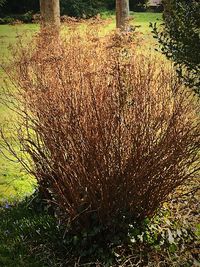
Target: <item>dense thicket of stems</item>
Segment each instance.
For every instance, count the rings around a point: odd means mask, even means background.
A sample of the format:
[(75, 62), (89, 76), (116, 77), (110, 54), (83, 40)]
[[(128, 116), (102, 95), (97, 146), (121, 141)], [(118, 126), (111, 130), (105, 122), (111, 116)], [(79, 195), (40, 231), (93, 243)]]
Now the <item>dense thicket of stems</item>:
[(18, 139), (23, 153), (23, 157), (18, 156), (11, 147), (9, 148), (29, 172), (35, 176), (47, 199), (56, 206), (64, 220), (78, 221), (83, 225), (89, 223), (93, 213), (100, 222), (107, 224), (116, 219), (125, 216), (141, 220), (154, 214), (159, 206), (173, 190), (188, 178), (193, 176), (197, 173), (199, 166), (199, 106), (190, 92), (176, 81), (174, 73), (169, 66), (154, 56), (140, 54), (132, 43), (128, 42), (129, 36), (125, 35), (121, 38), (120, 34), (110, 38), (102, 38), (89, 34), (79, 34), (75, 33), (67, 35), (66, 40), (49, 42), (39, 36), (35, 44), (19, 49), (13, 67), (7, 70), (17, 90), (7, 92), (12, 106), (18, 114), (19, 118)]

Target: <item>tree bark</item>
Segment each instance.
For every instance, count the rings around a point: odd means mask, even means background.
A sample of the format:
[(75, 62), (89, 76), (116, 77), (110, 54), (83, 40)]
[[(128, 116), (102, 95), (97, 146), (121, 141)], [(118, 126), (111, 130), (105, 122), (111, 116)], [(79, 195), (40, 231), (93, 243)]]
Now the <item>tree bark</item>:
[(122, 30), (128, 30), (128, 26), (129, 12), (129, 0), (116, 0), (116, 27)]
[(41, 23), (42, 27), (54, 26), (55, 27), (58, 29), (60, 26), (60, 1), (58, 0), (40, 0), (40, 7), (41, 19)]

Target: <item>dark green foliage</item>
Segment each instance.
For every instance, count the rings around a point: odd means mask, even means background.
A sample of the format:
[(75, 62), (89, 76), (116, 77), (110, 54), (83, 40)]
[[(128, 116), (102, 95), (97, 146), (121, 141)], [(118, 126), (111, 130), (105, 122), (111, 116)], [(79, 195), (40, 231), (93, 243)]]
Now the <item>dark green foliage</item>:
[[(55, 258), (56, 251), (62, 252), (62, 237), (57, 226), (55, 218), (51, 217), (45, 209), (37, 209), (32, 197), (20, 203), (9, 207), (8, 203), (5, 207), (0, 208), (0, 218), (1, 216), (0, 225), (0, 266), (5, 267), (17, 266), (30, 266), (34, 267), (53, 266), (57, 266), (55, 261), (56, 257)], [(57, 256), (59, 260), (59, 255), (57, 255)]]
[(148, 0), (129, 0), (130, 8), (130, 10), (135, 11), (140, 11), (138, 12), (142, 11), (145, 11), (146, 9), (146, 7)]
[[(77, 17), (90, 17), (95, 15), (103, 9), (111, 9), (109, 10), (115, 9), (115, 0), (98, 0), (94, 1), (90, 0), (71, 0), (65, 1), (67, 0), (61, 0), (61, 13), (64, 14)], [(139, 11), (144, 11), (147, 0), (130, 0), (130, 10)]]
[(0, 7), (1, 7), (5, 4), (6, 0), (0, 0)]
[(163, 30), (158, 29), (156, 24), (152, 25), (153, 32), (154, 36), (158, 41), (160, 45), (162, 53), (169, 59), (173, 61), (177, 71), (178, 76), (183, 80), (186, 85), (190, 87), (200, 96), (200, 28), (200, 2), (196, 0), (165, 0), (164, 3), (165, 10), (164, 15), (164, 26)]
[(0, 15), (1, 13), (3, 8), (6, 2), (6, 0), (0, 0)]
[(32, 23), (33, 19), (33, 13), (30, 11), (26, 13), (21, 15), (20, 14), (16, 14), (11, 16), (6, 16), (2, 18), (0, 18), (0, 24), (11, 24), (17, 22), (15, 21), (19, 21), (25, 23)]
[[(87, 18), (95, 15), (103, 9), (115, 9), (115, 0), (94, 0), (96, 1), (90, 0), (61, 0), (60, 2), (61, 10), (61, 14), (65, 14), (70, 16), (79, 17), (85, 17)], [(2, 13), (1, 16), (5, 16), (7, 14), (23, 14), (29, 12), (27, 11), (31, 11), (34, 13), (38, 13), (39, 11), (39, 0), (21, 0), (19, 5), (19, 0), (10, 0), (8, 1), (4, 0), (0, 0), (0, 8), (2, 4), (3, 6), (1, 13)], [(145, 9), (145, 5), (147, 2), (147, 0), (130, 0), (130, 9), (136, 11), (144, 11)]]
[[(81, 17), (90, 17), (96, 15), (99, 11), (100, 8), (104, 8), (105, 6), (105, 2), (104, 0), (100, 1), (98, 0), (94, 1), (90, 0), (61, 0), (60, 2), (61, 10), (61, 14), (65, 14), (70, 16)], [(23, 14), (28, 12), (31, 11), (34, 13), (38, 13), (39, 11), (39, 0), (21, 0), (19, 6), (19, 2), (16, 0), (10, 0), (5, 3), (5, 4), (2, 11), (2, 16), (4, 16), (7, 14)]]
[(8, 0), (10, 1), (6, 1), (3, 7), (2, 13), (4, 14), (2, 15), (9, 14), (23, 14), (29, 11), (38, 12), (39, 10), (39, 0), (20, 0), (20, 5), (18, 0)]
[(95, 15), (99, 12), (99, 8), (103, 7), (104, 5), (104, 1), (82, 0), (71, 0), (65, 1), (67, 0), (61, 0), (61, 14), (66, 14), (70, 16), (78, 17), (82, 17), (86, 18), (91, 17)]
[[(129, 0), (130, 10), (133, 11), (145, 11), (146, 9), (146, 5), (148, 1), (149, 0)], [(115, 9), (115, 0), (104, 0), (105, 6), (108, 9)]]
[(0, 18), (0, 25), (9, 24), (10, 24), (14, 23), (15, 19), (12, 17), (7, 16), (3, 18)]
[(112, 230), (108, 229), (103, 226), (98, 224), (97, 220), (93, 217), (93, 225), (89, 228), (75, 231), (69, 227), (61, 226), (54, 216), (50, 215), (47, 204), (42, 202), (38, 192), (33, 195), (22, 202), (11, 206), (7, 204), (0, 208), (0, 214), (1, 218), (0, 225), (0, 266), (5, 267), (20, 266), (41, 267), (50, 266), (54, 267), (59, 266), (74, 266), (77, 261), (81, 264), (92, 262), (99, 262), (100, 266), (117, 266), (130, 255), (125, 253), (132, 253), (132, 258), (142, 257), (142, 260), (148, 264), (146, 256), (149, 252), (167, 253), (174, 257), (177, 251), (182, 251), (184, 246), (189, 246), (196, 242), (196, 236), (191, 230), (186, 228), (175, 220), (170, 220), (170, 212), (167, 208), (163, 208), (157, 216), (152, 220), (146, 220), (139, 224), (135, 222), (128, 224), (125, 219), (114, 222)]

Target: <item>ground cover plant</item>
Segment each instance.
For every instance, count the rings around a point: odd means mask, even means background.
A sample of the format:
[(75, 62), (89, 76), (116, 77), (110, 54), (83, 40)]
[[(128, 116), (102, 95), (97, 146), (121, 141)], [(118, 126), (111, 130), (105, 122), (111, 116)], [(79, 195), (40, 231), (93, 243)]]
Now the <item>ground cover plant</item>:
[[(141, 266), (193, 266), (198, 265), (199, 255), (198, 247), (199, 237), (199, 228), (193, 228), (198, 221), (198, 216), (197, 209), (198, 201), (197, 197), (192, 194), (181, 198), (166, 202), (164, 206), (157, 215), (150, 221), (146, 220), (141, 227), (134, 224), (130, 224), (129, 229), (129, 238), (123, 246), (120, 238), (120, 234), (112, 237), (113, 246), (107, 247), (104, 243), (98, 242), (103, 239), (98, 233), (98, 229), (94, 227), (87, 232), (71, 235), (64, 235), (65, 231), (58, 222), (56, 218), (49, 214), (47, 207), (41, 200), (37, 192), (33, 196), (29, 197), (19, 204), (5, 205), (0, 211), (1, 218), (0, 225), (0, 262), (1, 266), (10, 267), (14, 264), (17, 266), (64, 266)], [(92, 239), (97, 241), (92, 243)], [(178, 206), (176, 202), (179, 202)]]

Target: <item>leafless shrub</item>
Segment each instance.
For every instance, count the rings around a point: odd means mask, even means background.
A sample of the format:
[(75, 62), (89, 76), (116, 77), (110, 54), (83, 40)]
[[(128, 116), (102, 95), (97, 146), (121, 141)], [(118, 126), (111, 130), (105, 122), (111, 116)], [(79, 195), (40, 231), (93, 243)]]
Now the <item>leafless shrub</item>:
[[(35, 43), (19, 49), (13, 67), (8, 69), (8, 73), (15, 86), (16, 90), (3, 95), (8, 99), (19, 116), (18, 138), (23, 156), (22, 158), (9, 147), (12, 152), (36, 179), (43, 190), (46, 198), (56, 205), (61, 212), (63, 219), (71, 221), (78, 221), (82, 225), (89, 225), (91, 216), (95, 213), (99, 221), (108, 224), (113, 220), (127, 215), (133, 218), (141, 220), (146, 217), (152, 217), (160, 205), (174, 189), (190, 177), (196, 174), (199, 168), (199, 129), (198, 104), (196, 99), (184, 88), (177, 81), (171, 68), (155, 57), (150, 55), (142, 55), (132, 43), (129, 35), (122, 36), (118, 33), (112, 37), (102, 39), (95, 35), (88, 34), (70, 33), (64, 40), (52, 39), (47, 35), (38, 37)], [(4, 142), (6, 138), (2, 131)]]

